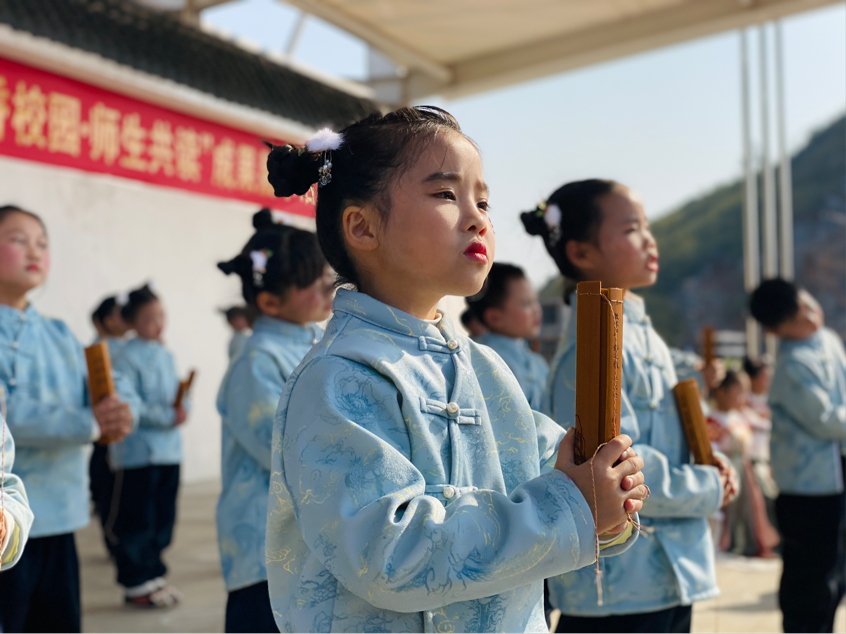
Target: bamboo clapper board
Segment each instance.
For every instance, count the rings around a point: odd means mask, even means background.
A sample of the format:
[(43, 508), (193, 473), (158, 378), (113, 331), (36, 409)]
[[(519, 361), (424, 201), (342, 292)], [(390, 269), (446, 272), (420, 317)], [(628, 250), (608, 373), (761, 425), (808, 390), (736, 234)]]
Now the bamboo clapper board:
[(116, 393), (112, 372), (112, 368), (108, 346), (105, 342), (99, 342), (85, 349), (90, 397), (92, 405), (99, 403), (102, 399)]
[(690, 450), (693, 455), (695, 464), (716, 466), (711, 444), (708, 434), (705, 417), (702, 409), (699, 389), (695, 377), (679, 382), (673, 389), (677, 404), (679, 415)]
[(577, 349), (575, 423), (576, 430), (575, 459), (577, 465), (589, 461), (600, 446), (619, 435), (622, 375), (623, 309), (623, 290), (617, 288), (601, 289), (601, 282), (580, 282), (577, 288)]
[(176, 398), (173, 407), (178, 408), (182, 406), (183, 401), (189, 392), (196, 374), (196, 370), (191, 370), (187, 379), (180, 382)]

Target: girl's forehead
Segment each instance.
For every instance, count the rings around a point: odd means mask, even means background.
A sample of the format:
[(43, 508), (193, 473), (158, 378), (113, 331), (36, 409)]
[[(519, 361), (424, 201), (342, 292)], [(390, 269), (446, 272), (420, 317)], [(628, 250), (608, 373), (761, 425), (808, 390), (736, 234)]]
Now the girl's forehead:
[(14, 211), (10, 213), (0, 221), (0, 231), (4, 230), (8, 231), (15, 230), (21, 230), (30, 233), (45, 234), (44, 227), (40, 221), (26, 213)]
[(419, 179), (422, 175), (424, 179), (431, 173), (454, 173), (463, 174), (467, 177), (476, 172), (481, 176), (481, 159), (478, 148), (462, 134), (451, 130), (447, 130), (440, 133), (424, 144), (422, 151), (418, 152), (416, 160), (408, 174), (413, 174)]

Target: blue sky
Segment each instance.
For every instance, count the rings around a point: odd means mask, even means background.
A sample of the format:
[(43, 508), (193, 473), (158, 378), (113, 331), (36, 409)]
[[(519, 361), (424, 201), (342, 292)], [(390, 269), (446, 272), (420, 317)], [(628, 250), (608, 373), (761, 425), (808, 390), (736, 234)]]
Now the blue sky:
[[(538, 239), (525, 236), (517, 216), (567, 181), (595, 176), (616, 179), (639, 191), (651, 218), (655, 218), (741, 174), (739, 34), (734, 31), (458, 100), (425, 99), (450, 110), (483, 151), (487, 181), (492, 187), (492, 215), (498, 232), (497, 260), (520, 263), (539, 284), (556, 272)], [(846, 2), (794, 16), (783, 21), (788, 144), (793, 151), (802, 145), (812, 132), (846, 111)], [(203, 20), (236, 36), (247, 38), (270, 50), (284, 50), (300, 12), (274, 0), (243, 0), (203, 12)], [(315, 18), (309, 19), (294, 55), (299, 61), (337, 75), (359, 80), (366, 73), (366, 48), (359, 40)], [(760, 136), (760, 105), (758, 101), (758, 28), (750, 31), (750, 57), (753, 81), (753, 132), (756, 143)], [(771, 157), (775, 158), (775, 132), (771, 134)], [(771, 26), (767, 34), (772, 47), (773, 37)]]

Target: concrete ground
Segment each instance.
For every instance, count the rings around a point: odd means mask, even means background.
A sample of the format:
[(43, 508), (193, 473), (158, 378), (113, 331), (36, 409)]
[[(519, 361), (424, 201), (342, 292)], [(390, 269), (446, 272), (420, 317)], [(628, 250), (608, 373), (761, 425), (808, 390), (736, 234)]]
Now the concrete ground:
[[(220, 484), (215, 482), (187, 485), (182, 488), (175, 542), (167, 553), (167, 562), (171, 572), (168, 579), (186, 595), (180, 606), (165, 610), (146, 610), (124, 607), (122, 594), (114, 579), (114, 569), (106, 556), (98, 525), (94, 522), (76, 536), (82, 572), (83, 627), (85, 632), (223, 632), (226, 593), (220, 574), (214, 513)], [(780, 615), (776, 606), (776, 594), (781, 561), (722, 558), (718, 564), (718, 574), (722, 595), (714, 600), (697, 604), (694, 610), (693, 632), (780, 632)], [(846, 632), (846, 612), (841, 605), (835, 631)]]

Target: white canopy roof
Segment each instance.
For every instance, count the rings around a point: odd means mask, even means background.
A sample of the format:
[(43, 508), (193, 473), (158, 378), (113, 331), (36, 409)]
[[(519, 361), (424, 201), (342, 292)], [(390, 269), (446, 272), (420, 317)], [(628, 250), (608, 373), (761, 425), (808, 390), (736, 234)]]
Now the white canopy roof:
[(327, 21), (361, 38), (407, 70), (404, 99), (410, 101), (433, 93), (450, 97), (466, 95), (584, 66), (723, 31), (738, 28), (837, 2), (839, 0), (284, 0), (289, 4)]

